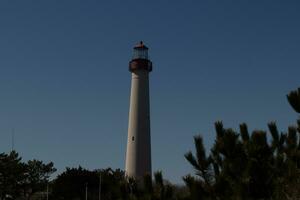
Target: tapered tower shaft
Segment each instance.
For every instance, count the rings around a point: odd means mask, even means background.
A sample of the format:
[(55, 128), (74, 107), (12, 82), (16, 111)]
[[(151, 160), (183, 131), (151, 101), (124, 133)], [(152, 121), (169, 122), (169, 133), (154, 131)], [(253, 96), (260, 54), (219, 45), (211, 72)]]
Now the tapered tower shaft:
[(127, 142), (126, 165), (126, 175), (137, 179), (142, 177), (147, 174), (151, 175), (151, 147), (150, 124), (150, 113), (149, 90), (149, 72), (152, 71), (152, 64), (150, 60), (148, 60), (148, 49), (142, 42), (134, 48), (134, 55), (129, 65), (129, 69), (132, 75), (131, 80), (131, 84), (130, 105), (129, 114), (128, 137)]

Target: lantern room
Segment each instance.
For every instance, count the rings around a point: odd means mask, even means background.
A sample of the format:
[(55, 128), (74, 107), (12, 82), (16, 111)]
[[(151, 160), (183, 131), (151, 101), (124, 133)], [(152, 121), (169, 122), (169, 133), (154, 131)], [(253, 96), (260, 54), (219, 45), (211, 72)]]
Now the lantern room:
[(132, 59), (129, 64), (129, 70), (132, 72), (138, 70), (145, 70), (149, 72), (153, 71), (152, 70), (152, 63), (149, 59), (148, 54), (148, 47), (144, 45), (144, 44), (142, 41), (136, 45), (133, 49), (133, 55)]
[(132, 59), (144, 59), (148, 60), (148, 47), (145, 46), (142, 41), (134, 47), (133, 55)]

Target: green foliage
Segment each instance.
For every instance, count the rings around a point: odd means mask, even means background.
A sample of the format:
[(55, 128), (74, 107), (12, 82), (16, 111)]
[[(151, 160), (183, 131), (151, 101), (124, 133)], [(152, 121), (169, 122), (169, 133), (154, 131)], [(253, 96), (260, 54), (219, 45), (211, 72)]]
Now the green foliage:
[(298, 113), (300, 113), (300, 88), (297, 88), (299, 89), (290, 92), (287, 96), (287, 98), (290, 104), (294, 110)]
[[(222, 122), (216, 122), (215, 126), (216, 136), (215, 142), (208, 156), (205, 152), (201, 135), (194, 138), (196, 153), (188, 152), (185, 157), (195, 170), (195, 177), (188, 175), (183, 178), (190, 192), (190, 199), (290, 199), (300, 199), (300, 120), (297, 120), (297, 127), (292, 126), (288, 128), (287, 133), (279, 133), (276, 123), (272, 122), (268, 124), (270, 135), (265, 131), (257, 130), (249, 133), (247, 125), (244, 123), (240, 125), (240, 133), (230, 129), (224, 129)], [(296, 112), (300, 113), (300, 88), (287, 95), (288, 101)]]
[(192, 152), (187, 152), (189, 153), (185, 154), (185, 158), (189, 161), (196, 171), (196, 174), (202, 178), (205, 183), (205, 184), (209, 185), (209, 184), (211, 181), (211, 175), (210, 162), (208, 158), (206, 156), (205, 149), (203, 145), (203, 141), (201, 136), (196, 136), (195, 135), (194, 140), (196, 151), (196, 156), (193, 155)]
[[(79, 166), (78, 168), (68, 168), (55, 179), (53, 183), (53, 199), (85, 199), (86, 186), (88, 189), (88, 195), (90, 199), (94, 199), (98, 198), (100, 181), (101, 181), (101, 197), (105, 199), (119, 199), (122, 195), (121, 191), (121, 186), (124, 180), (124, 172), (118, 169), (117, 170), (113, 170), (109, 168), (101, 170), (97, 170), (91, 171), (83, 168)], [(126, 188), (122, 188), (126, 192)]]
[(247, 125), (244, 123), (243, 122), (240, 126), (240, 132), (243, 143), (246, 144), (249, 142), (249, 138), (250, 139)]
[(109, 169), (96, 170), (92, 171), (79, 167), (77, 168), (68, 168), (55, 179), (53, 186), (52, 199), (66, 199), (70, 200), (81, 199), (85, 199), (86, 184), (88, 184), (88, 195), (89, 199), (95, 200), (99, 198), (100, 174), (101, 176), (101, 199), (110, 200), (173, 200), (175, 199), (175, 195), (173, 191), (173, 186), (163, 180), (162, 172), (156, 172), (154, 176), (155, 178), (153, 183), (151, 176), (147, 174), (142, 180), (135, 180), (125, 176), (124, 172), (118, 169), (116, 170)]
[(297, 127), (289, 127), (288, 132), (279, 134), (276, 124), (273, 122), (268, 125), (271, 137), (268, 143), (267, 132), (263, 131), (253, 131), (251, 135), (248, 132), (247, 124), (240, 124), (240, 134), (231, 129), (224, 129), (221, 122), (216, 122), (216, 128), (217, 136), (209, 156), (206, 155), (201, 136), (196, 136), (194, 139), (196, 151), (195, 155), (191, 152), (185, 154), (186, 160), (194, 167), (196, 177), (188, 176), (184, 177), (183, 179), (190, 191), (190, 199), (279, 199), (300, 198), (300, 173), (300, 159), (299, 134)]
[(174, 187), (170, 184), (163, 180), (163, 176), (161, 171), (158, 171), (154, 173), (154, 193), (152, 199), (157, 200), (171, 200), (175, 199)]
[(54, 167), (53, 168), (53, 163), (44, 164), (42, 161), (35, 160), (29, 161), (26, 163), (22, 162), (22, 160), (19, 156), (17, 152), (13, 151), (8, 154), (4, 153), (0, 154), (0, 199), (4, 199), (8, 198), (17, 199), (21, 198), (24, 199), (30, 199), (34, 193), (44, 190), (51, 174), (56, 171)]
[(3, 199), (7, 197), (16, 198), (20, 197), (21, 195), (22, 184), (24, 181), (26, 167), (24, 163), (21, 162), (21, 157), (19, 157), (18, 153), (14, 151), (13, 151), (9, 153), (11, 154), (6, 154), (4, 153), (0, 154), (0, 199)]
[(37, 192), (42, 191), (46, 188), (51, 174), (53, 174), (56, 170), (53, 163), (51, 162), (47, 164), (45, 164), (41, 161), (37, 160), (33, 159), (35, 160), (29, 160), (26, 165), (26, 169), (25, 180), (23, 187), (25, 190), (27, 199), (31, 199), (32, 195), (33, 195)]

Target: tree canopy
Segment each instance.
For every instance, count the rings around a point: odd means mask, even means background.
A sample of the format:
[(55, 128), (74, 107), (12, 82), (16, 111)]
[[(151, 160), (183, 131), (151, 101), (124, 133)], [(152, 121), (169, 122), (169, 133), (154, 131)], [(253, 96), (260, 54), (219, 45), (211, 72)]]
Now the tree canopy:
[[(194, 137), (195, 149), (194, 155), (191, 151), (185, 154), (186, 160), (192, 165), (195, 170), (195, 176), (188, 175), (183, 178), (190, 192), (190, 199), (300, 199), (300, 120), (298, 120), (296, 125), (288, 127), (286, 132), (279, 132), (275, 122), (268, 123), (268, 131), (262, 130), (255, 130), (250, 133), (246, 124), (241, 124), (239, 131), (224, 127), (222, 122), (215, 122), (216, 140), (209, 153), (205, 151), (201, 134)], [(300, 89), (290, 93), (287, 97), (292, 107), (296, 112), (300, 113)]]
[(22, 162), (22, 159), (17, 152), (13, 151), (8, 154), (4, 153), (0, 154), (0, 199), (30, 199), (34, 193), (44, 191), (49, 180), (51, 174), (56, 171), (52, 162), (45, 164), (41, 161), (35, 160), (30, 160), (27, 162)]

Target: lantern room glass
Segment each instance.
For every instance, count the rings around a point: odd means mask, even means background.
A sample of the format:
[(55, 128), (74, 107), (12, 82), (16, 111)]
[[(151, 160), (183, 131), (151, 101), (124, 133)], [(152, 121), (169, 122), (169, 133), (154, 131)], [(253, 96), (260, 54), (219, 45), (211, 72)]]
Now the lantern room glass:
[(147, 59), (148, 61), (148, 49), (144, 48), (135, 48), (133, 52), (133, 59)]

